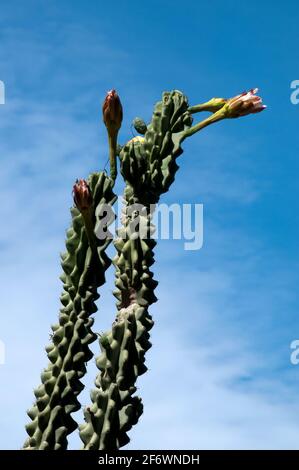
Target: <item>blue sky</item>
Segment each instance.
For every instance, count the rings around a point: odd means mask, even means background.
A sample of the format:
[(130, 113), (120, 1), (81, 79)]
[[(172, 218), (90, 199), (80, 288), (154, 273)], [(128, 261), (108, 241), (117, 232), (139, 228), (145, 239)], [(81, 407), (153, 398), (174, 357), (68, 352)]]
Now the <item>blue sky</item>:
[[(0, 233), (2, 312), (0, 316), (0, 339), (6, 346), (6, 361), (0, 368), (0, 449), (20, 448), (25, 438), (24, 425), (28, 420), (25, 412), (33, 400), (33, 388), (39, 384), (39, 373), (47, 363), (43, 347), (49, 342), (50, 324), (55, 323), (59, 306), (60, 280), (59, 254), (64, 248), (64, 234), (68, 224), (73, 180), (103, 168), (107, 158), (105, 129), (101, 123), (101, 104), (106, 91), (114, 87), (119, 91), (124, 109), (124, 119), (119, 141), (124, 142), (131, 137), (130, 123), (137, 114), (150, 120), (153, 104), (160, 98), (162, 90), (179, 89), (188, 95), (190, 103), (195, 104), (216, 96), (229, 97), (256, 85), (269, 109), (258, 115), (219, 123), (186, 141), (175, 183), (162, 202), (204, 203), (204, 245), (200, 251), (185, 251), (182, 240), (159, 241), (156, 251), (155, 278), (160, 281), (156, 293), (160, 301), (150, 308), (156, 323), (152, 335), (153, 346), (147, 355), (148, 373), (139, 379), (138, 388), (145, 405), (144, 415), (131, 433), (130, 448), (225, 448), (298, 448), (299, 418), (298, 386), (299, 366), (290, 365), (290, 342), (299, 338), (298, 301), (298, 129), (299, 107), (290, 103), (290, 82), (299, 78), (297, 54), (299, 14), (299, 2), (287, 1), (283, 4), (254, 0), (245, 6), (236, 1), (191, 2), (165, 1), (131, 2), (67, 1), (17, 1), (1, 2), (0, 55), (0, 78), (6, 86), (6, 104), (0, 106), (1, 206), (2, 229)], [(97, 331), (108, 329), (115, 315), (114, 302), (110, 294), (113, 287), (113, 274), (110, 270), (96, 317)], [(96, 369), (91, 363), (81, 400), (86, 405)], [(70, 448), (80, 448), (79, 438), (74, 434), (70, 441)]]

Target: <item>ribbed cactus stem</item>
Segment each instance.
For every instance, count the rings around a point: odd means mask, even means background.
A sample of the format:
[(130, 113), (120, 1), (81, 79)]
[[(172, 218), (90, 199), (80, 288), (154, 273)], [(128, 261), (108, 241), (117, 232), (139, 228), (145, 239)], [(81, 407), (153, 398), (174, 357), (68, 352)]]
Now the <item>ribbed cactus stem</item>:
[(117, 160), (116, 156), (117, 150), (117, 133), (116, 133), (112, 135), (108, 134), (109, 151), (110, 171), (110, 176), (113, 181), (115, 181), (117, 176)]
[[(67, 435), (76, 430), (77, 424), (70, 415), (81, 408), (77, 397), (84, 387), (80, 380), (86, 372), (86, 363), (94, 356), (88, 346), (97, 338), (91, 328), (94, 320), (90, 317), (97, 309), (95, 302), (98, 298), (97, 288), (105, 282), (105, 272), (111, 262), (105, 253), (106, 248), (110, 242), (108, 238), (100, 240), (87, 231), (83, 216), (76, 207), (71, 209), (72, 221), (71, 228), (67, 231), (66, 252), (62, 257), (62, 269), (63, 293), (61, 297), (62, 306), (59, 317), (59, 323), (53, 326), (52, 342), (46, 349), (50, 363), (41, 375), (41, 384), (35, 391), (36, 402), (28, 412), (32, 422), (25, 427), (29, 436), (24, 445), (24, 449), (33, 450), (62, 450), (67, 448)], [(112, 190), (113, 182), (103, 173), (90, 175), (89, 185), (93, 198), (93, 213), (88, 222), (101, 223), (97, 218), (97, 207), (101, 204), (113, 204), (116, 198)], [(93, 241), (91, 247), (88, 240), (91, 236)]]

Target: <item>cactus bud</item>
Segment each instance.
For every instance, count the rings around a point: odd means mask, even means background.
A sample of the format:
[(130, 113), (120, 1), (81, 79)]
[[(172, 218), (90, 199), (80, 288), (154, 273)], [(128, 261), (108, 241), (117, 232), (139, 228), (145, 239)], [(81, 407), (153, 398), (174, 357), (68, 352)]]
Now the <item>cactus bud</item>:
[(212, 98), (212, 99), (204, 103), (193, 106), (188, 109), (189, 113), (193, 114), (199, 112), (205, 111), (214, 113), (218, 111), (226, 104), (228, 100), (223, 98)]
[(127, 144), (132, 143), (143, 144), (145, 140), (145, 138), (140, 136), (136, 136), (134, 137), (128, 141), (126, 145), (129, 145)]
[(133, 120), (133, 122), (132, 123), (135, 129), (139, 134), (144, 135), (146, 133), (147, 129), (147, 127), (145, 123), (141, 118), (137, 117)]
[(103, 112), (103, 120), (109, 134), (114, 136), (118, 131), (120, 129), (123, 117), (123, 112), (121, 102), (119, 97), (116, 91), (113, 89), (108, 92), (103, 104), (102, 110)]
[(89, 187), (87, 183), (84, 179), (77, 179), (75, 184), (73, 187), (73, 197), (75, 205), (76, 205), (80, 212), (87, 210), (91, 207), (93, 202), (93, 198)]

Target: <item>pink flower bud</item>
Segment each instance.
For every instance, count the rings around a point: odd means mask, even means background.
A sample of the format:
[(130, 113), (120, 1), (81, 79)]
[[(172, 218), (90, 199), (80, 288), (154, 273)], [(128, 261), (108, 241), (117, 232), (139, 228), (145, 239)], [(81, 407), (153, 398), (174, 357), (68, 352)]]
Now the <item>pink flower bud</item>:
[(256, 113), (263, 111), (267, 106), (263, 105), (260, 97), (256, 95), (258, 88), (256, 88), (243, 93), (236, 96), (232, 98), (227, 101), (227, 108), (226, 108), (229, 118), (234, 118), (244, 116), (249, 114)]
[(88, 209), (92, 206), (93, 200), (93, 198), (89, 187), (87, 183), (84, 179), (77, 179), (75, 184), (73, 187), (73, 197), (75, 205), (76, 205), (80, 212)]
[(116, 133), (120, 129), (123, 117), (123, 112), (121, 102), (119, 97), (116, 91), (113, 89), (108, 92), (103, 104), (102, 110), (103, 112), (103, 120), (107, 129), (109, 134), (112, 135)]

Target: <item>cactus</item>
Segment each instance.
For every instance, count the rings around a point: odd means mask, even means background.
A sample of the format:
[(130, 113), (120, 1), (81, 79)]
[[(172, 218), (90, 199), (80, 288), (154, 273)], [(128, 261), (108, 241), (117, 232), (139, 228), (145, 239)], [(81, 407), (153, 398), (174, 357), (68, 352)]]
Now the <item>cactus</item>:
[[(111, 178), (102, 173), (91, 175), (87, 185), (76, 187), (75, 200), (77, 207), (72, 209), (72, 226), (67, 235), (67, 252), (62, 259), (64, 289), (59, 324), (53, 327), (53, 343), (47, 349), (50, 364), (42, 374), (42, 385), (35, 391), (36, 403), (28, 413), (32, 421), (27, 427), (29, 438), (24, 445), (25, 449), (66, 449), (67, 435), (78, 427), (70, 414), (80, 408), (77, 397), (83, 387), (80, 380), (86, 371), (85, 363), (93, 356), (88, 346), (96, 337), (91, 328), (94, 320), (89, 316), (96, 311), (95, 301), (98, 297), (97, 288), (105, 282), (104, 273), (111, 263), (105, 252), (110, 240), (106, 238), (99, 241), (97, 228), (106, 229), (110, 221), (102, 218), (98, 210), (99, 205), (104, 202), (112, 205), (116, 199), (112, 190), (117, 174), (117, 155), (120, 161), (120, 171), (125, 183), (122, 225), (118, 230), (114, 245), (117, 253), (113, 261), (115, 269), (115, 296), (117, 300), (117, 315), (110, 331), (101, 335), (99, 339), (101, 354), (95, 361), (99, 371), (91, 397), (92, 404), (84, 409), (85, 423), (80, 426), (80, 434), (85, 450), (116, 450), (129, 442), (128, 432), (137, 422), (143, 411), (141, 399), (135, 395), (137, 378), (146, 372), (145, 354), (151, 346), (149, 333), (154, 323), (148, 310), (150, 305), (157, 301), (154, 291), (157, 283), (151, 270), (154, 260), (153, 250), (156, 244), (152, 219), (154, 210), (162, 194), (168, 191), (175, 178), (178, 167), (176, 160), (183, 152), (181, 145), (184, 140), (212, 123), (228, 118), (234, 118), (262, 111), (265, 107), (254, 89), (230, 99), (215, 98), (205, 103), (189, 107), (187, 97), (179, 91), (164, 92), (161, 100), (156, 104), (151, 122), (147, 126), (141, 118), (135, 118), (133, 125), (142, 136), (135, 137), (121, 147), (116, 141), (122, 118), (122, 107), (118, 96), (114, 90), (108, 93), (103, 106), (103, 117), (108, 133)], [(212, 113), (209, 117), (193, 126), (193, 114), (205, 111)]]

